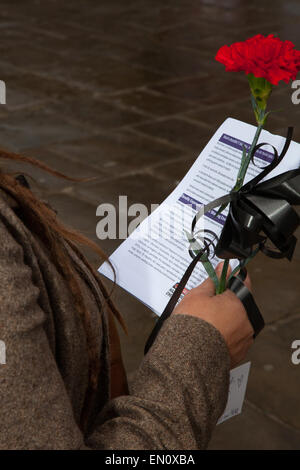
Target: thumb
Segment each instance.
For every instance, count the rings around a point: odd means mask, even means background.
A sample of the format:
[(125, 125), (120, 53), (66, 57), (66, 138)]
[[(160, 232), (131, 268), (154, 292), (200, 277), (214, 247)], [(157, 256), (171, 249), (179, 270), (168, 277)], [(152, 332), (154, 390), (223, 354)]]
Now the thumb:
[(211, 297), (215, 295), (215, 285), (211, 278), (209, 277), (198, 286), (194, 289), (196, 290), (198, 294), (200, 294)]

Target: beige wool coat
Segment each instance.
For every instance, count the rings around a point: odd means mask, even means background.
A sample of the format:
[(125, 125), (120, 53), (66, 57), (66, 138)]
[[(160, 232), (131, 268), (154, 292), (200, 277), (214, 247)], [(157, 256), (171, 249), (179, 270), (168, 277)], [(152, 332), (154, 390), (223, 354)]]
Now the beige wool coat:
[(165, 323), (153, 346), (142, 362), (131, 387), (131, 393), (111, 400), (109, 394), (110, 389), (108, 324), (107, 313), (102, 295), (95, 281), (71, 248), (70, 255), (76, 263), (82, 295), (94, 319), (95, 328), (98, 332), (98, 344), (101, 355), (101, 365), (98, 389), (89, 418), (89, 431), (83, 436), (78, 425), (87, 383), (87, 360), (85, 333), (72, 302), (72, 297), (63, 279), (49, 258), (47, 250), (23, 223), (16, 205), (4, 192), (0, 190), (0, 339), (6, 345), (6, 364), (0, 364), (0, 449), (187, 449), (202, 449), (206, 447), (214, 427), (226, 404), (228, 389), (230, 359), (224, 339), (213, 326), (197, 318), (184, 315), (171, 316)]

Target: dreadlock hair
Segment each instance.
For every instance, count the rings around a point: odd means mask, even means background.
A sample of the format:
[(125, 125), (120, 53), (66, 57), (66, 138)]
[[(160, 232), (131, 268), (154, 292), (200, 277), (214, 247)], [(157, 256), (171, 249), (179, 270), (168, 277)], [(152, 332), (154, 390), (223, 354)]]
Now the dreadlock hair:
[[(15, 174), (3, 172), (0, 167), (0, 188), (14, 198), (22, 211), (22, 218), (27, 227), (40, 238), (48, 249), (52, 261), (65, 280), (73, 296), (74, 306), (80, 317), (86, 334), (87, 350), (89, 364), (88, 373), (88, 383), (85, 395), (84, 402), (79, 424), (83, 432), (86, 430), (92, 399), (97, 388), (100, 360), (97, 346), (95, 330), (92, 325), (90, 313), (83, 301), (82, 294), (75, 275), (75, 267), (67, 251), (66, 244), (70, 246), (85, 265), (95, 279), (102, 293), (108, 308), (117, 319), (123, 328), (127, 332), (126, 326), (121, 315), (113, 303), (107, 290), (96, 271), (79, 250), (78, 245), (87, 246), (97, 253), (102, 261), (110, 262), (103, 251), (92, 241), (75, 230), (68, 228), (61, 223), (54, 212), (46, 203), (42, 201), (27, 187), (15, 178)], [(33, 165), (53, 175), (70, 181), (77, 182), (90, 180), (92, 178), (71, 178), (53, 169), (33, 158), (10, 152), (0, 149), (0, 159), (12, 160)]]

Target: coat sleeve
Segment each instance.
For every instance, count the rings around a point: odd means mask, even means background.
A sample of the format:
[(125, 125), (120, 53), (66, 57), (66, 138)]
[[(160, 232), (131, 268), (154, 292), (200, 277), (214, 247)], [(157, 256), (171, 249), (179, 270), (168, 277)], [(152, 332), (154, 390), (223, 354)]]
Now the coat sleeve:
[(32, 282), (32, 270), (25, 264), (23, 250), (0, 219), (0, 339), (6, 347), (6, 364), (0, 364), (0, 449), (77, 449), (81, 448), (102, 449), (205, 449), (213, 428), (226, 403), (228, 389), (229, 367), (229, 356), (224, 340), (216, 329), (204, 321), (184, 315), (175, 315), (166, 322), (152, 348), (143, 360), (133, 385), (131, 395), (117, 398), (109, 402), (98, 418), (93, 434), (84, 439), (75, 421), (71, 404), (44, 330), (45, 314), (38, 304), (39, 291)]
[(143, 360), (131, 388), (131, 396), (116, 398), (108, 404), (99, 418), (99, 425), (88, 441), (91, 447), (103, 449), (137, 449), (156, 450), (160, 449), (177, 450), (205, 449), (218, 419), (224, 410), (228, 396), (230, 360), (226, 344), (221, 335), (212, 325), (195, 317), (179, 314), (170, 317), (163, 326), (153, 345)]

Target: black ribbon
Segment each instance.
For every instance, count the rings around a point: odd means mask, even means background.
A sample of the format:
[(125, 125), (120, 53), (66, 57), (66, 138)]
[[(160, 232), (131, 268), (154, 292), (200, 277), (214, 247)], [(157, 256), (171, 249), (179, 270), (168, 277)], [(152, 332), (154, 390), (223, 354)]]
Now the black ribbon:
[[(219, 258), (226, 259), (234, 258), (245, 259), (251, 255), (254, 245), (259, 244), (260, 250), (270, 257), (292, 259), (296, 243), (296, 239), (293, 234), (299, 225), (300, 219), (297, 213), (291, 206), (300, 204), (300, 169), (288, 171), (263, 182), (259, 182), (266, 176), (282, 161), (290, 145), (293, 129), (289, 127), (285, 144), (280, 156), (274, 147), (274, 158), (271, 164), (264, 168), (262, 172), (247, 183), (238, 191), (230, 193), (214, 201), (203, 208), (203, 213), (222, 204), (230, 203), (228, 215), (216, 247), (215, 253)], [(278, 250), (276, 251), (265, 247), (268, 238)], [(252, 161), (258, 148), (269, 144), (262, 143), (253, 148)], [(192, 230), (194, 230), (197, 220), (197, 216), (193, 219)]]
[[(239, 189), (221, 197), (204, 206), (201, 211), (194, 218), (192, 224), (192, 242), (195, 242), (194, 232), (198, 221), (203, 215), (214, 208), (229, 204), (229, 211), (223, 228), (214, 251), (217, 256), (224, 259), (236, 258), (243, 260), (249, 257), (253, 252), (253, 246), (258, 244), (260, 250), (268, 256), (275, 258), (287, 258), (291, 261), (297, 240), (293, 234), (300, 223), (300, 218), (291, 205), (300, 205), (300, 169), (288, 171), (263, 182), (261, 182), (283, 159), (289, 147), (292, 138), (293, 128), (289, 126), (284, 146), (280, 155), (273, 145), (274, 155), (273, 161), (258, 175)], [(145, 346), (145, 355), (153, 343), (164, 321), (171, 315), (194, 268), (205, 252), (209, 256), (209, 248), (211, 244), (203, 237), (204, 248), (194, 255), (192, 249), (189, 250), (193, 259), (174, 292), (161, 316), (158, 320)], [(227, 285), (239, 298), (242, 302), (254, 331), (254, 338), (264, 326), (264, 321), (252, 295), (243, 282), (247, 273), (244, 267), (237, 276), (231, 277)], [(254, 147), (251, 156), (253, 164), (256, 151), (268, 143), (260, 143)], [(269, 238), (278, 250), (276, 251), (266, 247), (266, 242)]]
[(253, 337), (255, 338), (264, 327), (265, 323), (260, 311), (251, 293), (243, 282), (247, 275), (247, 271), (246, 268), (243, 268), (238, 275), (230, 278), (227, 284), (227, 288), (234, 292), (243, 304), (245, 308), (247, 315), (252, 327), (254, 332)]

